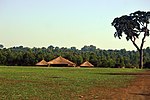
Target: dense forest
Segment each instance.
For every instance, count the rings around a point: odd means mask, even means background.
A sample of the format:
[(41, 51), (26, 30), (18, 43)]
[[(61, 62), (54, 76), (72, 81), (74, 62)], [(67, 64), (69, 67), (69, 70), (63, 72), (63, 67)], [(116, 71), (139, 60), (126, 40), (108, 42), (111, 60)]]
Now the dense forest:
[[(44, 47), (40, 48), (35, 48), (37, 47), (30, 48), (21, 46), (8, 48), (4, 48), (3, 45), (0, 45), (0, 65), (17, 66), (33, 66), (38, 62), (43, 59), (47, 61), (49, 61), (59, 56), (61, 56), (72, 61), (78, 65), (79, 65), (85, 61), (87, 60), (91, 62), (95, 67), (112, 67), (110, 68), (119, 67), (125, 67), (129, 68), (138, 67), (139, 65), (139, 53), (136, 51), (126, 51), (126, 49), (116, 50), (104, 50), (97, 48), (94, 46), (93, 45), (87, 46), (82, 47), (81, 50), (80, 50), (75, 47), (68, 48), (64, 47), (58, 48), (60, 47), (55, 47), (51, 45), (47, 48)], [(148, 48), (144, 49), (144, 68), (150, 68), (150, 47), (146, 47)]]

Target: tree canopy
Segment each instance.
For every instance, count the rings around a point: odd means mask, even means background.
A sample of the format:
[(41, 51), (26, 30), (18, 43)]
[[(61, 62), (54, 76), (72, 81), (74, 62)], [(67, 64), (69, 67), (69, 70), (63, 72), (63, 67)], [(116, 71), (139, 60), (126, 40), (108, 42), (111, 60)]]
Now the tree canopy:
[[(75, 47), (68, 48), (62, 47), (57, 47), (51, 46), (47, 48), (43, 47), (42, 48), (38, 48), (34, 47), (34, 48), (23, 47), (23, 46), (7, 48), (0, 49), (0, 65), (4, 65), (15, 66), (13, 65), (20, 66), (34, 66), (35, 64), (43, 59), (47, 61), (49, 61), (59, 56), (61, 56), (65, 58), (70, 60), (78, 65), (78, 66), (86, 60), (93, 64), (96, 67), (109, 67), (113, 68), (118, 67), (137, 67), (139, 62), (138, 58), (139, 56), (139, 55), (138, 51), (126, 51), (125, 49), (117, 50), (104, 50), (97, 48), (96, 47), (96, 46), (91, 45), (89, 46), (85, 46), (80, 50)], [(145, 56), (144, 57), (144, 63), (145, 67), (149, 67), (150, 59), (150, 49), (148, 46), (144, 51)]]
[(139, 39), (139, 35), (143, 33), (144, 34), (146, 35), (144, 36), (149, 36), (149, 28), (148, 30), (147, 26), (149, 23), (150, 16), (150, 12), (137, 11), (133, 13), (132, 13), (129, 15), (124, 15), (120, 17), (115, 18), (112, 23), (113, 26), (115, 27), (116, 31), (114, 35), (114, 36), (119, 38), (120, 40), (121, 38), (123, 33), (125, 33), (127, 41), (128, 40), (135, 41), (138, 37)]

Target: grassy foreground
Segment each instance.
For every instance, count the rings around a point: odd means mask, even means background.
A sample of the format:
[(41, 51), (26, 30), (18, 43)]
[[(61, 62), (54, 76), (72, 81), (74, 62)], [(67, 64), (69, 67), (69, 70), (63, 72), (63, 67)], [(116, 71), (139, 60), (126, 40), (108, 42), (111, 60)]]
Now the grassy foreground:
[(135, 72), (143, 71), (142, 70), (134, 69), (116, 69), (106, 68), (108, 69), (100, 68), (91, 68), (87, 69), (83, 68), (49, 68), (29, 67), (10, 67), (0, 66), (0, 100), (28, 100), (26, 99), (35, 100), (67, 100), (78, 99), (80, 94), (85, 93), (90, 89), (93, 87), (114, 88), (126, 87), (130, 81), (134, 78), (134, 76), (128, 75), (111, 75), (111, 73)]

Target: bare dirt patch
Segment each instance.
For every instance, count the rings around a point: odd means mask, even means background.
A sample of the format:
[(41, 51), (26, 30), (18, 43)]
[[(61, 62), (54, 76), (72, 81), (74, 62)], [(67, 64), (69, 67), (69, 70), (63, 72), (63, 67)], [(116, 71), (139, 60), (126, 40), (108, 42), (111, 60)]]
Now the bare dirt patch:
[[(136, 79), (131, 83), (130, 84), (127, 88), (110, 89), (106, 88), (99, 87), (95, 87), (91, 89), (86, 93), (85, 94), (81, 94), (79, 97), (80, 100), (150, 100), (150, 70), (148, 71), (147, 71), (140, 73), (114, 73), (111, 75), (135, 75), (136, 77)], [(109, 74), (108, 72), (107, 74)]]

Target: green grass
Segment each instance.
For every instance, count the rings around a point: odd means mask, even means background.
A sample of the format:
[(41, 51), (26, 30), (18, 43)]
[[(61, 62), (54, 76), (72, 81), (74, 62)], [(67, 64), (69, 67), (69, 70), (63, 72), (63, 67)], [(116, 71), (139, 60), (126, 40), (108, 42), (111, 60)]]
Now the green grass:
[(67, 100), (78, 99), (78, 96), (82, 93), (86, 92), (87, 91), (93, 87), (111, 88), (115, 88), (126, 87), (131, 80), (135, 78), (134, 76), (128, 75), (111, 75), (111, 73), (135, 72), (139, 72), (144, 70), (132, 69), (126, 69), (96, 68), (88, 68), (90, 69), (84, 68), (49, 68), (29, 67), (9, 67), (1, 66), (0, 69), (0, 100), (25, 100), (29, 99), (40, 100), (47, 100), (45, 99), (54, 100)]

